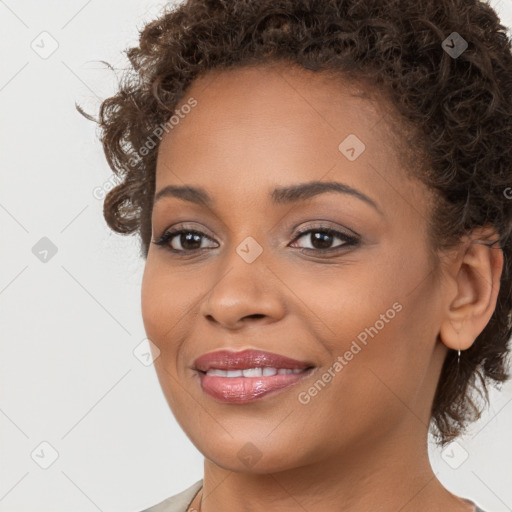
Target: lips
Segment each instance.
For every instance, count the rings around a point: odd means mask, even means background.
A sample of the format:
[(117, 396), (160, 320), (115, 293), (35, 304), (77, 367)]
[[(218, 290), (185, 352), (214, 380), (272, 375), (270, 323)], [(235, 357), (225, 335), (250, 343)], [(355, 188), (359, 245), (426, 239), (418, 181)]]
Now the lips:
[(235, 352), (228, 350), (223, 350), (207, 353), (197, 358), (194, 363), (195, 369), (202, 372), (214, 369), (227, 371), (232, 370), (247, 370), (253, 368), (273, 368), (278, 369), (303, 370), (313, 366), (310, 362), (298, 360), (270, 352), (249, 349), (243, 351)]
[(246, 350), (239, 352), (223, 350), (202, 355), (195, 360), (195, 368), (199, 373), (200, 388), (209, 396), (222, 403), (241, 404), (246, 404), (283, 391), (293, 386), (302, 380), (310, 376), (315, 367), (307, 361), (301, 361), (273, 353), (255, 350)]

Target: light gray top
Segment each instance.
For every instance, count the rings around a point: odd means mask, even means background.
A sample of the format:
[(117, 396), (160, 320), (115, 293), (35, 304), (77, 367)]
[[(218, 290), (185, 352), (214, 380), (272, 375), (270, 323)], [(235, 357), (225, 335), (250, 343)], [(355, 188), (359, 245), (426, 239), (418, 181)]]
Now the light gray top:
[[(191, 503), (203, 485), (203, 479), (201, 479), (183, 491), (153, 506), (142, 511), (143, 512), (186, 512)], [(485, 512), (473, 502), (466, 499), (469, 503), (475, 506), (475, 512)]]
[(186, 512), (192, 501), (203, 485), (203, 478), (189, 487), (177, 494), (168, 498), (161, 502), (141, 512)]

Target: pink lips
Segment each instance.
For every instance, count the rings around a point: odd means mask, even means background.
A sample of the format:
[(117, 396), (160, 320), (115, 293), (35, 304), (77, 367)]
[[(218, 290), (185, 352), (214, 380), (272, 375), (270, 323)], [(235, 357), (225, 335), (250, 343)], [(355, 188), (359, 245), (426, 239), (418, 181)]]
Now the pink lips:
[[(310, 374), (312, 370), (312, 364), (265, 351), (253, 350), (247, 350), (236, 352), (225, 350), (221, 350), (205, 354), (196, 359), (194, 363), (195, 369), (199, 371), (201, 386), (204, 392), (221, 402), (230, 403), (245, 403), (254, 401), (270, 393), (285, 389), (301, 380)], [(210, 375), (205, 372), (209, 370), (222, 370), (226, 371), (241, 370), (246, 370), (251, 368), (274, 368), (278, 370), (295, 370), (295, 373), (287, 373), (271, 375), (251, 376), (226, 376)]]

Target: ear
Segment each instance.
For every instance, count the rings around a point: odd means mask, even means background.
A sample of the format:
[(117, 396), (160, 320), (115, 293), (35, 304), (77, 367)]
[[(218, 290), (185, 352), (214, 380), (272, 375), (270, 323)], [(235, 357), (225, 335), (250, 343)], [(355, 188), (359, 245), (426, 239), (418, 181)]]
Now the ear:
[(475, 229), (457, 253), (455, 261), (451, 263), (446, 278), (450, 280), (450, 286), (447, 286), (445, 315), (440, 328), (440, 338), (447, 347), (454, 350), (465, 350), (470, 347), (488, 323), (495, 309), (503, 266), (503, 253), (501, 248), (496, 245), (497, 232), (491, 227)]

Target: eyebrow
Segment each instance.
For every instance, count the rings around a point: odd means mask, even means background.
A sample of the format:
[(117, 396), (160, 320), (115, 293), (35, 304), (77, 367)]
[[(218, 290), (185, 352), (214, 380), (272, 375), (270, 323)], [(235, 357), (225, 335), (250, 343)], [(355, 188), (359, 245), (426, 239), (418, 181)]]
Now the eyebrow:
[[(347, 185), (340, 182), (330, 181), (313, 181), (284, 187), (275, 188), (270, 195), (272, 204), (277, 205), (293, 203), (302, 200), (308, 199), (320, 194), (330, 192), (335, 192), (350, 195), (359, 199), (365, 202), (371, 206), (382, 215), (383, 215), (379, 207), (376, 202), (365, 194)], [(168, 185), (157, 192), (154, 197), (154, 205), (158, 201), (165, 197), (172, 197), (197, 204), (201, 204), (210, 207), (213, 205), (214, 201), (204, 188), (186, 185), (184, 186)]]

